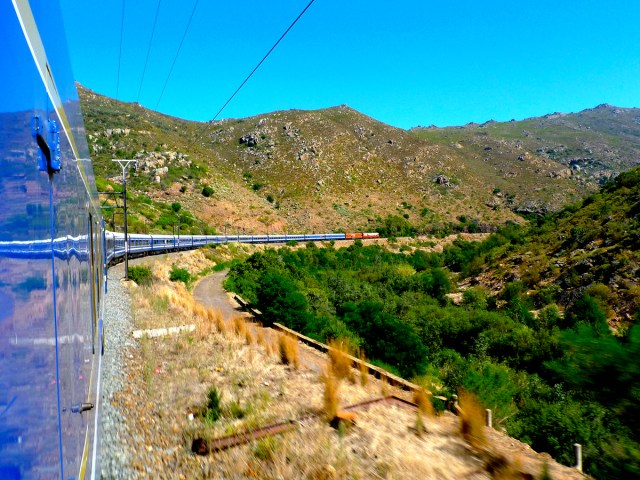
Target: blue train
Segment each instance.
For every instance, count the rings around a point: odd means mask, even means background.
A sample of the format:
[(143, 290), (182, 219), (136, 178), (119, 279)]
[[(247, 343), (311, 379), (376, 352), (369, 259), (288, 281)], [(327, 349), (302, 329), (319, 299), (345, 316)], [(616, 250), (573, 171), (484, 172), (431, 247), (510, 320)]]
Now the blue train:
[[(262, 244), (273, 243), (285, 243), (291, 241), (321, 241), (344, 240), (354, 234), (334, 233), (326, 234), (298, 234), (276, 235), (173, 235), (147, 234), (128, 234), (129, 255), (133, 256), (166, 253), (164, 252), (198, 248), (202, 246), (229, 243), (258, 243)], [(105, 231), (105, 246), (106, 255), (105, 260), (106, 266), (123, 259), (125, 252), (125, 238), (123, 233)], [(366, 236), (358, 238), (379, 238), (377, 233), (357, 234)]]
[[(125, 250), (124, 234), (105, 231), (76, 90), (69, 62), (59, 6), (53, 0), (2, 0), (0, 4), (0, 196), (2, 203), (0, 210), (0, 479), (81, 479), (98, 477), (100, 373), (103, 344), (102, 312), (106, 290), (106, 267), (123, 258)], [(377, 234), (350, 234), (202, 236), (130, 234), (127, 251), (132, 255), (151, 254), (229, 242), (263, 243), (297, 241), (375, 238)]]

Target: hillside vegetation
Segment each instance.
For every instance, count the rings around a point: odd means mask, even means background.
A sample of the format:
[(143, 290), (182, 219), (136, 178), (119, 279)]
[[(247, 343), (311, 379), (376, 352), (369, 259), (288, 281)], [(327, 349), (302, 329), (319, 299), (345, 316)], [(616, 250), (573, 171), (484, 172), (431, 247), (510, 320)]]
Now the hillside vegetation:
[(582, 201), (566, 207), (556, 214), (533, 218), (531, 225), (520, 233), (518, 244), (500, 247), (484, 252), (474, 243), (458, 241), (450, 251), (453, 269), (472, 284), (485, 284), (494, 292), (504, 289), (509, 284), (516, 285), (526, 298), (532, 308), (540, 308), (549, 303), (556, 303), (566, 309), (586, 292), (597, 299), (611, 325), (622, 333), (629, 327), (639, 303), (640, 291), (637, 282), (640, 272), (640, 167), (622, 174)]
[[(598, 478), (621, 478), (640, 474), (640, 439), (634, 427), (639, 419), (640, 370), (634, 358), (640, 351), (639, 294), (597, 275), (598, 267), (594, 265), (594, 276), (583, 276), (582, 286), (574, 285), (561, 308), (555, 303), (566, 290), (561, 283), (569, 274), (556, 276), (554, 281), (525, 284), (514, 278), (493, 292), (481, 284), (464, 289), (460, 305), (452, 304), (448, 295), (472, 269), (495, 267), (498, 262), (514, 262), (520, 252), (546, 243), (549, 236), (563, 235), (568, 210), (577, 224), (588, 218), (626, 232), (616, 239), (614, 259), (626, 258), (628, 269), (620, 268), (615, 278), (634, 275), (637, 269), (638, 216), (632, 214), (639, 198), (638, 183), (639, 168), (606, 185), (600, 193), (586, 200), (583, 205), (567, 209), (528, 229), (515, 225), (504, 227), (481, 243), (457, 242), (439, 254), (410, 248), (404, 253), (391, 253), (381, 246), (355, 244), (347, 248), (318, 247), (311, 243), (301, 250), (279, 249), (257, 253), (232, 268), (226, 287), (242, 294), (262, 312), (265, 324), (277, 321), (322, 341), (339, 337), (383, 367), (449, 395), (463, 388), (476, 394), (494, 413), (500, 428), (570, 466), (573, 461), (572, 443), (584, 445), (586, 471)], [(635, 323), (627, 321), (616, 332), (606, 321), (615, 319), (615, 311), (636, 312)], [(619, 216), (593, 209), (609, 204), (621, 206)], [(564, 247), (573, 252), (577, 246), (567, 243)], [(596, 229), (594, 239), (605, 231)]]
[[(185, 232), (202, 233), (207, 225), (213, 230), (237, 232), (355, 230), (375, 230), (387, 222), (407, 222), (416, 233), (447, 231), (460, 224), (460, 217), (476, 225), (499, 225), (507, 221), (521, 221), (514, 211), (552, 212), (594, 190), (602, 179), (636, 163), (637, 109), (623, 109), (615, 116), (608, 108), (575, 114), (585, 126), (574, 131), (572, 125), (546, 125), (554, 119), (533, 119), (521, 122), (454, 129), (433, 129), (410, 132), (391, 127), (344, 106), (315, 111), (282, 111), (244, 119), (231, 119), (207, 124), (182, 120), (151, 111), (136, 104), (119, 102), (78, 87), (96, 174), (115, 188), (120, 181), (120, 169), (110, 161), (114, 158), (138, 158), (138, 169), (130, 177), (133, 231), (171, 231), (170, 213), (160, 220), (173, 202), (180, 203), (183, 214), (189, 213), (195, 219)], [(588, 149), (593, 162), (574, 162), (575, 156), (587, 158)], [(534, 128), (536, 123), (545, 123), (545, 137)], [(568, 140), (576, 138), (581, 150)], [(585, 167), (597, 164), (598, 170)], [(604, 132), (594, 133), (597, 126)]]

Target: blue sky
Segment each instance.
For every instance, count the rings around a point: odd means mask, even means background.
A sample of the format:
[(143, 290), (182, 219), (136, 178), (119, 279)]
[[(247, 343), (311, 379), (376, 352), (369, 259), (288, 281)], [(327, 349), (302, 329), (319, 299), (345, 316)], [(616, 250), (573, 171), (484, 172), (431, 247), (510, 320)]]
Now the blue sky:
[[(520, 119), (556, 111), (575, 112), (604, 102), (623, 107), (640, 107), (640, 0), (580, 1), (499, 1), (317, 0), (222, 114), (220, 118), (243, 117), (284, 109), (314, 109), (346, 104), (385, 123), (404, 128), (420, 125), (459, 125), (472, 121)], [(118, 70), (122, 0), (95, 2), (61, 0), (75, 77), (80, 83), (102, 94), (132, 102), (178, 117), (201, 121), (211, 119), (236, 88), (309, 1), (305, 0), (200, 0), (160, 104), (160, 94), (196, 0), (162, 0), (140, 98), (138, 94), (158, 0), (126, 0), (119, 86)]]

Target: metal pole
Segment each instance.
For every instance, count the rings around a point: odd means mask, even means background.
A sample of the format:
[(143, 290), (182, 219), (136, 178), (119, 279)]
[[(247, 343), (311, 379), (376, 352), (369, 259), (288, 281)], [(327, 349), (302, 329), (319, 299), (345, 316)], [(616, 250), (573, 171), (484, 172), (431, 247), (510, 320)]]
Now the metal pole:
[(128, 271), (128, 253), (129, 249), (128, 236), (127, 211), (126, 179), (126, 170), (129, 164), (138, 162), (136, 160), (129, 160), (113, 159), (112, 161), (116, 162), (120, 165), (122, 169), (123, 183), (124, 207), (124, 227), (125, 253), (124, 257), (125, 269), (125, 280), (129, 280)]
[(123, 185), (124, 207), (124, 224), (125, 246), (125, 280), (129, 280), (128, 273), (128, 252), (129, 248), (128, 239), (128, 233), (127, 210), (127, 204), (126, 181), (126, 174), (125, 172), (126, 166), (123, 166), (122, 170), (123, 174)]

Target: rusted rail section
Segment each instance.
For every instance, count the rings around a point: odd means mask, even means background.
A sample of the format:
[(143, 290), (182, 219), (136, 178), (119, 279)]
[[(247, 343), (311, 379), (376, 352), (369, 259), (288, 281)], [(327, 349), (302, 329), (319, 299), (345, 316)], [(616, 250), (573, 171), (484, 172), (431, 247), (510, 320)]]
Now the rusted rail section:
[[(312, 414), (299, 419), (276, 423), (264, 427), (214, 439), (208, 442), (200, 438), (194, 439), (192, 446), (192, 451), (200, 455), (204, 455), (221, 451), (238, 446), (269, 436), (288, 432), (295, 429), (306, 422), (319, 418), (319, 414)], [(351, 412), (361, 410), (367, 410), (372, 406), (378, 404), (384, 404), (395, 405), (404, 408), (416, 409), (417, 405), (413, 403), (396, 396), (391, 395), (361, 402), (343, 408), (342, 411), (346, 411)]]

